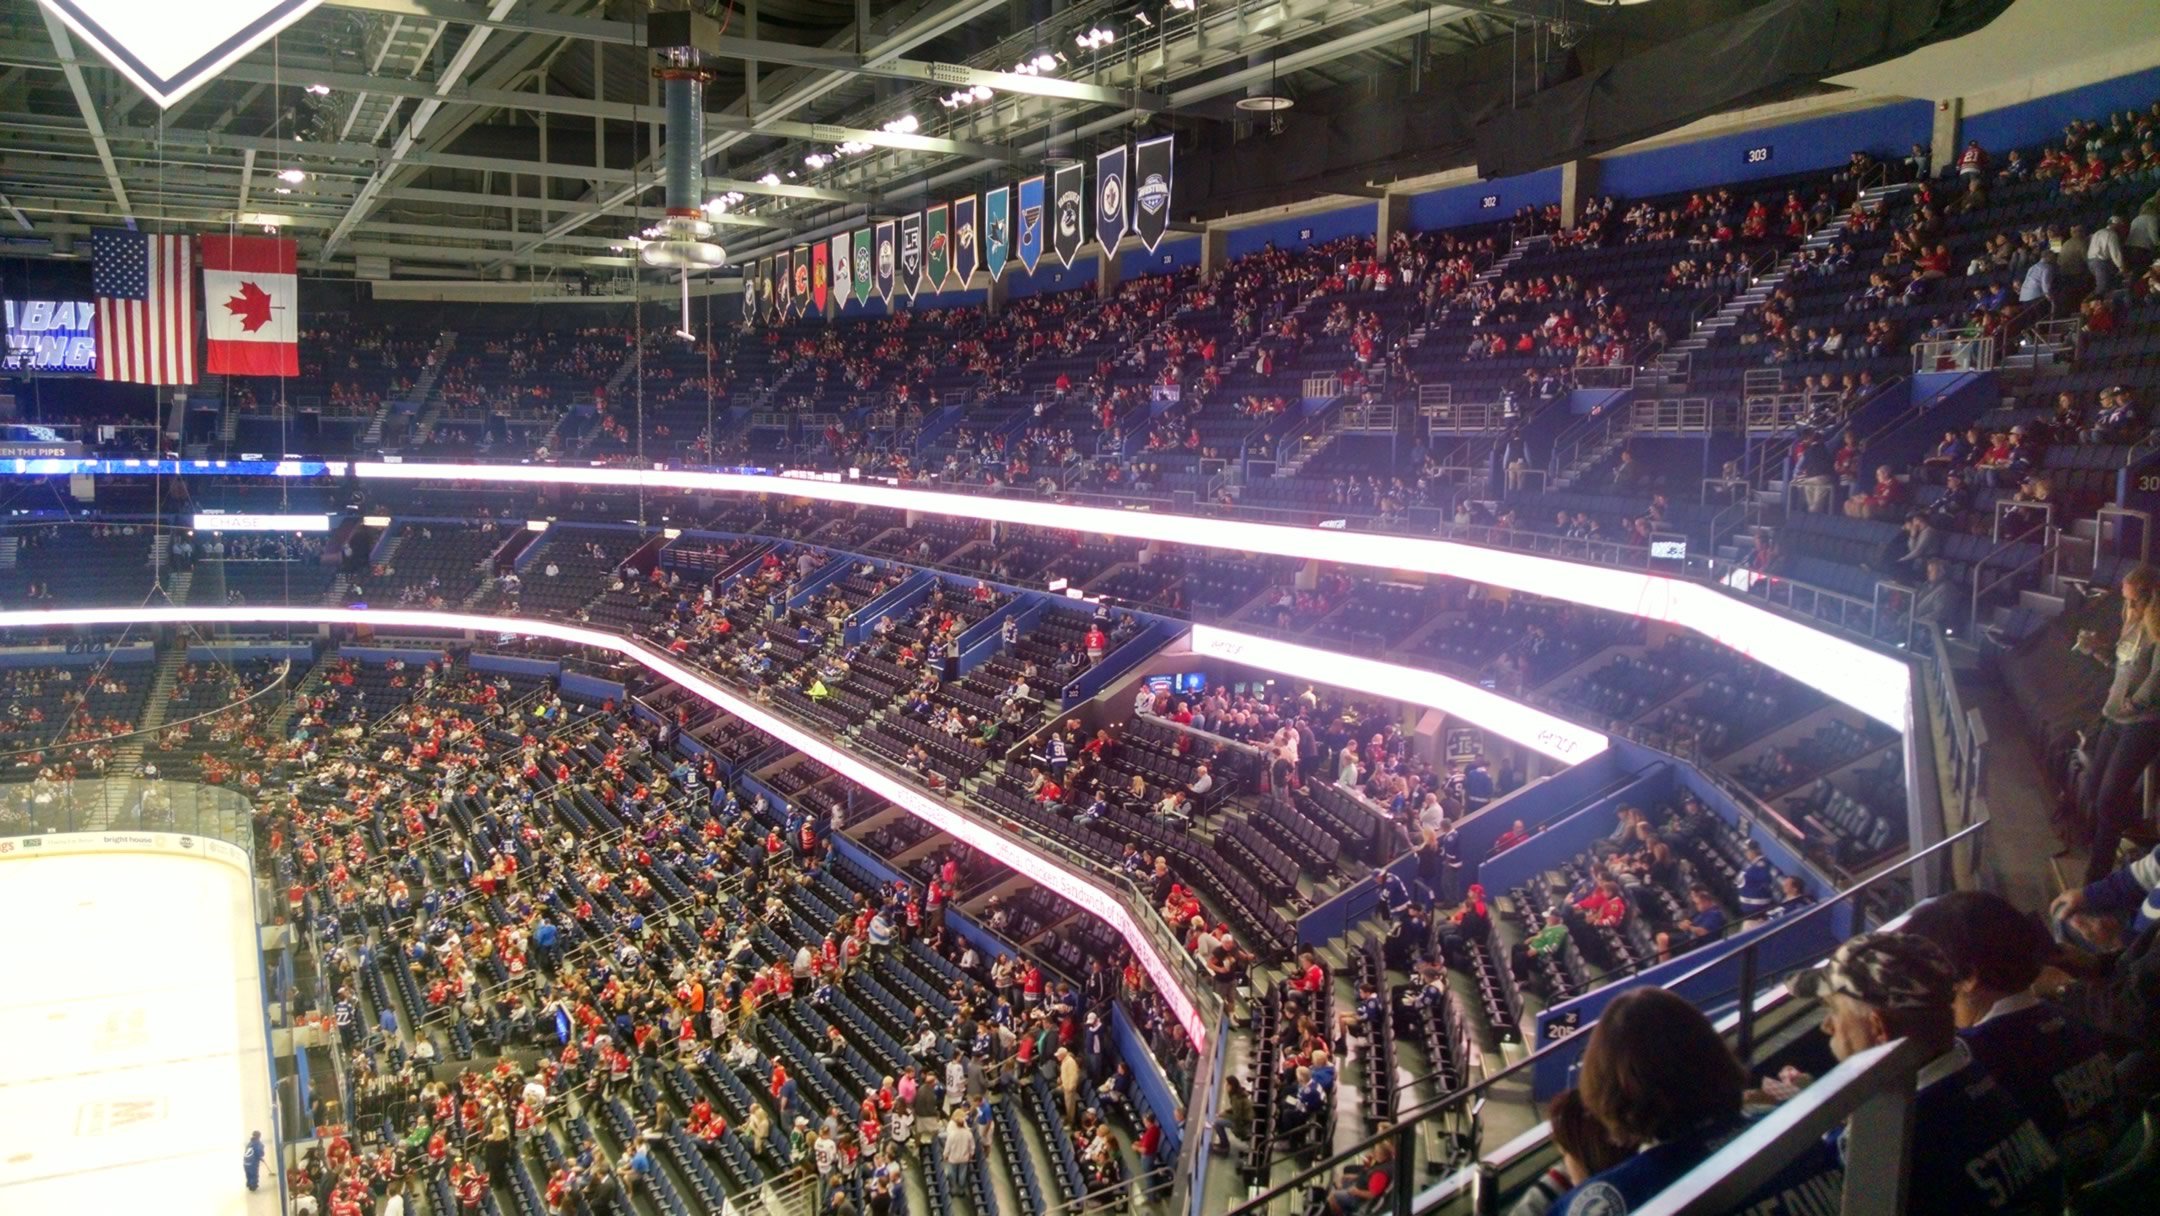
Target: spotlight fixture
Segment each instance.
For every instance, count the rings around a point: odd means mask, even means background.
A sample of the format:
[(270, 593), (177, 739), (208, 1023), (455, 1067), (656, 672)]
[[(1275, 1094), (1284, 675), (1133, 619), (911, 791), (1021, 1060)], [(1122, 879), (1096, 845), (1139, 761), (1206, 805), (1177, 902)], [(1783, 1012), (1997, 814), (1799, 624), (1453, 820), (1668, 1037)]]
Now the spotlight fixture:
[(1101, 27), (1093, 27), (1083, 33), (1076, 35), (1075, 40), (1076, 44), (1083, 49), (1093, 51), (1113, 44), (1115, 40), (1115, 32)]
[(326, 96), (331, 93), (331, 89), (329, 85), (318, 83), (307, 85), (305, 91), (310, 94), (317, 96)]
[(759, 179), (761, 184), (769, 187), (781, 184), (781, 179), (778, 174), (772, 172), (768, 172)]
[(304, 171), (298, 168), (287, 168), (276, 175), (278, 179), (289, 184), (297, 185), (305, 180), (307, 175)]

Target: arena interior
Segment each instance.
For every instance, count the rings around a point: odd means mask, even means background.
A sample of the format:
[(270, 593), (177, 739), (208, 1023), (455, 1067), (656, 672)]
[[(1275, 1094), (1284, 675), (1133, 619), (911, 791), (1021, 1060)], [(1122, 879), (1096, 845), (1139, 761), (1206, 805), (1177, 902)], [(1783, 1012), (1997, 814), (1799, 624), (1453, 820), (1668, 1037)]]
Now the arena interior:
[(1615, 1216), (1620, 1213), (2152, 1213), (2160, 1198), (2160, 569), (2160, 7), (2147, 0), (0, 0), (0, 1042), (0, 1212), (376, 1216)]

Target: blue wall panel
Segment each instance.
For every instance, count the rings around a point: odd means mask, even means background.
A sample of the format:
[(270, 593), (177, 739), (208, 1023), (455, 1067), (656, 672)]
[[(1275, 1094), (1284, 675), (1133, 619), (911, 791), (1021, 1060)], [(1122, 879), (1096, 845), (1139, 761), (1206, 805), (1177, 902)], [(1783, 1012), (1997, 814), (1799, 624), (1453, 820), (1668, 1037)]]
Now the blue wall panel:
[(1964, 139), (1977, 139), (1998, 163), (2009, 149), (2059, 141), (2066, 125), (2073, 119), (2095, 119), (2123, 110), (2143, 110), (2160, 94), (2160, 67), (2154, 68), (1967, 117), (1962, 124)]
[(1199, 266), (1202, 254), (1202, 241), (1198, 236), (1180, 240), (1165, 240), (1152, 254), (1143, 248), (1133, 248), (1122, 251), (1116, 277), (1118, 281), (1154, 274), (1170, 273), (1185, 268)]
[(1556, 167), (1527, 174), (1466, 184), (1411, 196), (1408, 205), (1408, 227), (1415, 231), (1430, 231), (1505, 220), (1523, 206), (1543, 206), (1559, 203), (1562, 171)]
[[(1721, 135), (1669, 147), (1600, 159), (1595, 191), (1623, 198), (1640, 198), (1709, 186), (1757, 180), (1843, 165), (1853, 151), (1866, 150), (1885, 157), (1902, 157), (1913, 143), (1927, 144), (1932, 138), (1932, 102), (1911, 100), (1853, 112), (1808, 119), (1776, 127)], [(1769, 148), (1767, 160), (1750, 161), (1750, 149)]]
[(1032, 276), (1014, 262), (1008, 268), (1006, 279), (1009, 298), (1022, 298), (1034, 295), (1093, 287), (1099, 275), (1097, 254), (1080, 257), (1069, 267), (1058, 266), (1047, 250)]
[(1378, 202), (1360, 203), (1329, 211), (1274, 220), (1229, 231), (1226, 249), (1227, 256), (1234, 258), (1258, 251), (1271, 244), (1281, 249), (1298, 249), (1352, 235), (1371, 236), (1377, 232)]

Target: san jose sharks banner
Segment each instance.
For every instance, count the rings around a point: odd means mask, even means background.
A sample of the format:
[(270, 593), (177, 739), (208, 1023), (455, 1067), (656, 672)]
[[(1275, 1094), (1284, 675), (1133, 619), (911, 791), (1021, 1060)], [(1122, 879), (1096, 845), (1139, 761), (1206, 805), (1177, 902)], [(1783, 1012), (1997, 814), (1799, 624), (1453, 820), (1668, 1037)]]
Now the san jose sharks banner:
[(1051, 245), (1061, 265), (1070, 266), (1086, 242), (1086, 222), (1087, 210), (1084, 168), (1078, 164), (1055, 169), (1052, 177), (1054, 216)]
[(953, 265), (958, 288), (965, 289), (971, 284), (980, 261), (979, 233), (977, 223), (977, 199), (971, 194), (952, 203), (952, 220), (954, 244)]
[(1134, 230), (1150, 253), (1154, 252), (1167, 233), (1171, 215), (1173, 180), (1173, 135), (1139, 142), (1134, 148), (1132, 204)]
[(923, 290), (936, 293), (945, 287), (950, 274), (950, 246), (948, 205), (938, 204), (925, 211), (926, 276)]
[(873, 232), (869, 227), (853, 232), (853, 266), (855, 279), (854, 298), (867, 306), (875, 290), (875, 257), (873, 249)]
[(793, 279), (792, 268), (793, 250), (783, 250), (775, 257), (777, 292), (775, 299), (775, 311), (782, 320), (793, 313)]
[(829, 294), (829, 249), (827, 243), (820, 241), (812, 249), (812, 298), (817, 314), (822, 317), (826, 314)]
[(1040, 175), (1022, 180), (1018, 187), (1018, 219), (1017, 256), (1026, 271), (1032, 274), (1040, 260), (1044, 247), (1044, 180)]
[(835, 312), (844, 309), (852, 294), (854, 282), (852, 264), (853, 234), (843, 233), (830, 238), (831, 283), (836, 305)]
[(1106, 255), (1113, 255), (1127, 228), (1127, 149), (1122, 145), (1097, 155), (1096, 212), (1095, 226), (1097, 239)]
[(921, 288), (924, 265), (923, 250), (923, 216), (919, 213), (912, 213), (900, 219), (899, 238), (899, 286), (911, 300)]
[(794, 280), (793, 291), (793, 314), (799, 318), (808, 311), (811, 293), (810, 271), (810, 252), (808, 246), (799, 246), (794, 250), (793, 269)]
[(875, 230), (875, 281), (877, 298), (889, 305), (893, 296), (897, 269), (897, 257), (895, 225), (891, 220), (877, 223)]
[(993, 282), (1001, 276), (1010, 255), (1012, 232), (1010, 187), (1000, 186), (986, 193), (984, 204), (983, 265)]

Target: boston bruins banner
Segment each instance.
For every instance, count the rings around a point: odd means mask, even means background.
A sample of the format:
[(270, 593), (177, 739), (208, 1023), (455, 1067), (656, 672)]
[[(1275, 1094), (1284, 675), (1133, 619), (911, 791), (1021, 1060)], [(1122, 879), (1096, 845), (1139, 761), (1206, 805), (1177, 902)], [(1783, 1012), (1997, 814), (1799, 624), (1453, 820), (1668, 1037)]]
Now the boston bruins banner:
[(1036, 176), (1022, 180), (1018, 185), (1017, 257), (1026, 271), (1032, 274), (1040, 260), (1045, 246), (1044, 233), (1044, 177)]
[(1173, 181), (1173, 136), (1139, 142), (1134, 149), (1132, 204), (1134, 230), (1150, 253), (1154, 252), (1167, 233), (1171, 216)]
[(830, 238), (831, 285), (836, 304), (835, 311), (843, 310), (852, 296), (854, 281), (852, 267), (853, 235), (846, 232)]
[(855, 279), (854, 298), (867, 306), (875, 291), (875, 257), (873, 249), (873, 234), (871, 229), (865, 228), (853, 232), (853, 267)]
[(793, 314), (793, 275), (792, 270), (793, 250), (783, 250), (776, 257), (776, 280), (778, 289), (775, 304), (776, 315), (783, 320)]
[(1084, 168), (1078, 164), (1057, 168), (1052, 176), (1054, 212), (1054, 226), (1050, 243), (1061, 265), (1070, 266), (1086, 243), (1087, 211)]
[(935, 293), (945, 288), (950, 272), (950, 243), (948, 205), (938, 204), (925, 211), (926, 270), (923, 291)]
[(918, 212), (901, 218), (899, 233), (899, 286), (911, 300), (921, 290), (924, 265), (923, 246), (923, 216)]
[(1011, 216), (1011, 187), (1001, 186), (986, 193), (984, 202), (983, 265), (993, 282), (1001, 276), (1010, 255), (1013, 231)]
[(893, 297), (897, 268), (897, 258), (895, 224), (891, 221), (884, 221), (875, 226), (875, 277), (876, 295), (883, 302), (889, 305)]
[(1118, 245), (1127, 229), (1126, 174), (1127, 149), (1122, 145), (1097, 155), (1096, 210), (1095, 226), (1097, 239), (1106, 255), (1114, 256)]
[(953, 263), (957, 287), (964, 290), (971, 284), (980, 262), (979, 235), (977, 224), (977, 199), (971, 194), (952, 203)]

